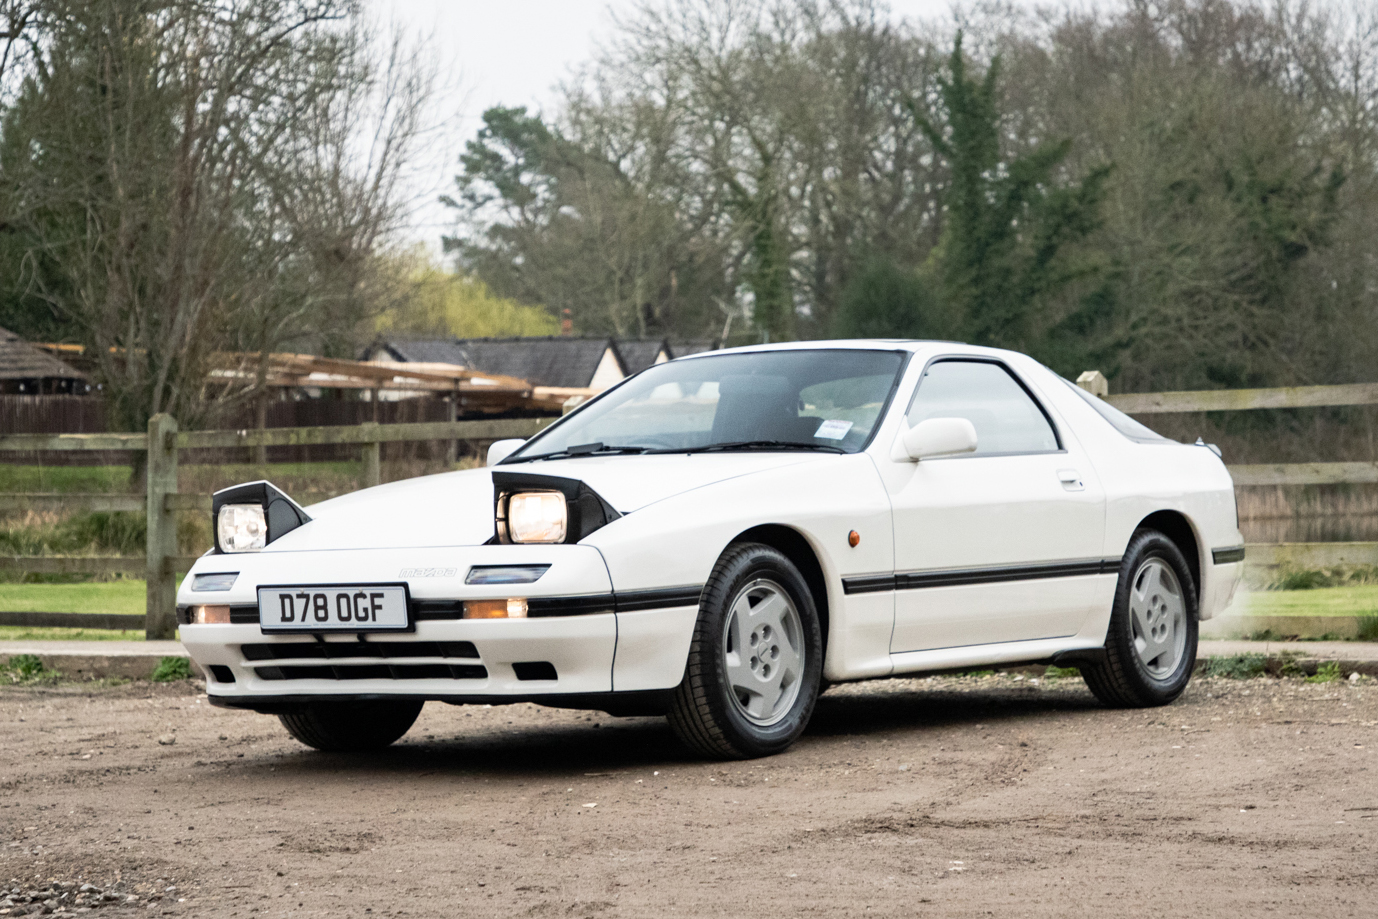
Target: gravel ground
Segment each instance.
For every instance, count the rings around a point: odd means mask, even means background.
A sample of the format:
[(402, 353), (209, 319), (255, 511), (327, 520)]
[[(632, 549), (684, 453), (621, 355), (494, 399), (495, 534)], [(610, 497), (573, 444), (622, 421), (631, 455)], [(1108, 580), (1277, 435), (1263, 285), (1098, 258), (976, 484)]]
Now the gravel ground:
[(211, 708), (198, 684), (0, 688), (0, 915), (95, 911), (102, 915), (437, 917), (857, 916), (1376, 915), (1378, 852), (1378, 680), (1308, 683), (1298, 679), (1196, 680), (1180, 702), (1163, 710), (1111, 711), (1099, 708), (1078, 680), (999, 676), (884, 681), (833, 688), (823, 697), (808, 735), (785, 756), (749, 762), (692, 761), (676, 744), (663, 721), (520, 707), (428, 707), (405, 740), (377, 756), (321, 755), (297, 746), (271, 717)]

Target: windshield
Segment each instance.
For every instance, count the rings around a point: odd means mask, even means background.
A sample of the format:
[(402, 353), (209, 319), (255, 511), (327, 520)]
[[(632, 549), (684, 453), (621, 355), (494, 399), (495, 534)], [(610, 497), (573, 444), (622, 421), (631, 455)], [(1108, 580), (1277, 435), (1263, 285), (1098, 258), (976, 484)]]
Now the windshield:
[(532, 440), (504, 462), (511, 463), (545, 458), (616, 453), (699, 452), (738, 450), (814, 450), (849, 454), (863, 449), (889, 400), (904, 362), (905, 352), (885, 351), (812, 349), (808, 350), (731, 353), (674, 361), (654, 366)]

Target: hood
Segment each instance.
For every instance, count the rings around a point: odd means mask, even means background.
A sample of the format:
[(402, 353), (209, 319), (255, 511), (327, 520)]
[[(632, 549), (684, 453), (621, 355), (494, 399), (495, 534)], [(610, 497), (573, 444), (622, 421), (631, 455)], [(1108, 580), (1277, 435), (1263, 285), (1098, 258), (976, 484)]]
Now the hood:
[[(476, 469), (409, 479), (357, 492), (307, 507), (312, 521), (275, 541), (266, 551), (301, 551), (393, 547), (478, 546), (494, 536), (492, 480), (488, 469)], [(622, 514), (629, 514), (659, 500), (725, 480), (833, 457), (828, 454), (794, 453), (671, 454), (648, 456), (603, 456), (514, 464), (502, 469), (582, 480)]]

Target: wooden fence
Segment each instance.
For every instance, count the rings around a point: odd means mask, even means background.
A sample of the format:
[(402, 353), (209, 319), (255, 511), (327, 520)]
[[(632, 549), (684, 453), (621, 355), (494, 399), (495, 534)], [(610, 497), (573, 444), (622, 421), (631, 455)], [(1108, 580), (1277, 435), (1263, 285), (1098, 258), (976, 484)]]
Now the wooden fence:
[[(481, 421), (429, 422), (383, 425), (369, 421), (360, 425), (232, 431), (180, 431), (171, 416), (159, 415), (150, 420), (147, 433), (23, 434), (0, 436), (0, 451), (147, 451), (147, 486), (145, 495), (0, 494), (0, 511), (42, 506), (113, 511), (144, 511), (148, 520), (145, 557), (0, 557), (0, 571), (63, 574), (143, 574), (147, 582), (147, 601), (144, 625), (148, 639), (171, 639), (176, 631), (175, 599), (177, 575), (188, 571), (196, 558), (178, 556), (176, 514), (181, 511), (211, 511), (211, 496), (178, 492), (178, 462), (180, 450), (292, 446), (353, 445), (362, 453), (365, 487), (380, 484), (382, 444), (430, 441), (465, 441), (481, 443), (507, 438), (529, 438), (553, 419), (516, 419)], [(44, 613), (23, 624), (39, 625)], [(16, 625), (24, 617), (8, 617)], [(89, 626), (96, 626), (98, 617), (91, 617)], [(74, 618), (65, 625), (79, 624)]]
[[(381, 444), (429, 441), (483, 441), (532, 436), (554, 419), (524, 419), (343, 425), (230, 431), (179, 431), (172, 417), (159, 416), (150, 421), (148, 433), (20, 434), (0, 436), (0, 452), (95, 451), (148, 451), (146, 495), (0, 494), (0, 512), (37, 507), (115, 511), (145, 511), (149, 525), (145, 558), (28, 557), (0, 558), (0, 571), (74, 574), (143, 573), (148, 585), (145, 631), (149, 638), (170, 638), (175, 631), (175, 581), (195, 560), (177, 555), (175, 513), (190, 510), (210, 512), (211, 496), (178, 493), (177, 474), (179, 451), (265, 447), (353, 446), (362, 452), (365, 485), (380, 483)], [(1078, 384), (1125, 412), (1137, 415), (1378, 404), (1378, 383), (1268, 389), (1107, 395), (1104, 376), (1090, 371), (1078, 378)], [(1238, 486), (1356, 483), (1378, 483), (1378, 463), (1320, 463), (1239, 465), (1228, 467)], [(1346, 543), (1332, 548), (1327, 544), (1287, 544), (1249, 547), (1251, 564), (1278, 565), (1293, 559), (1342, 560), (1346, 563), (1378, 564), (1378, 543)], [(56, 622), (68, 622), (67, 614), (33, 614)], [(79, 622), (95, 624), (99, 617), (92, 617)]]

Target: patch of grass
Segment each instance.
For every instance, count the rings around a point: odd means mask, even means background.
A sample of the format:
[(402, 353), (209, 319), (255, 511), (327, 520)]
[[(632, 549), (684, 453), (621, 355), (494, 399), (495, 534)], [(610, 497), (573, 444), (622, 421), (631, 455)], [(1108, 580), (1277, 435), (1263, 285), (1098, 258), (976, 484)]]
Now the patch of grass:
[(38, 656), (30, 654), (19, 654), (11, 657), (0, 669), (0, 673), (12, 684), (29, 684), (45, 682), (55, 682), (61, 678), (57, 671), (47, 669)]
[(1378, 641), (1378, 615), (1368, 615), (1360, 617), (1358, 629), (1357, 638), (1361, 641)]
[(1261, 654), (1241, 654), (1232, 656), (1207, 658), (1205, 665), (1205, 675), (1233, 679), (1246, 679), (1262, 676), (1266, 671), (1266, 656)]
[(184, 657), (165, 656), (160, 659), (151, 676), (153, 682), (169, 682), (190, 679), (192, 675), (189, 659)]
[(131, 467), (127, 465), (101, 466), (68, 466), (0, 465), (0, 492), (77, 493), (121, 494), (131, 492)]
[(1378, 610), (1378, 585), (1350, 585), (1286, 591), (1276, 590), (1261, 591), (1244, 594), (1236, 603), (1246, 615), (1272, 616), (1371, 616)]
[(146, 584), (144, 580), (123, 578), (104, 582), (73, 584), (0, 584), (0, 611), (32, 611), (129, 614), (141, 615), (145, 612)]
[(1331, 661), (1320, 665), (1314, 675), (1306, 677), (1306, 682), (1311, 683), (1329, 683), (1338, 681), (1341, 677), (1340, 666), (1337, 661)]
[(58, 628), (0, 627), (0, 641), (145, 641), (145, 633), (142, 629), (136, 630), (119, 630)]
[(1336, 587), (1372, 585), (1378, 584), (1378, 566), (1364, 565), (1348, 565), (1323, 568), (1297, 568), (1285, 567), (1281, 568), (1272, 582), (1267, 585), (1267, 589), (1284, 591), (1299, 590), (1309, 590)]
[(1045, 679), (1060, 679), (1079, 678), (1081, 674), (1080, 670), (1074, 667), (1068, 667), (1048, 666), (1045, 671), (1044, 676)]

